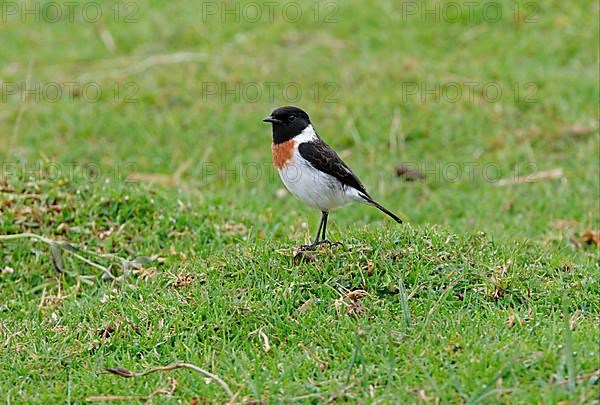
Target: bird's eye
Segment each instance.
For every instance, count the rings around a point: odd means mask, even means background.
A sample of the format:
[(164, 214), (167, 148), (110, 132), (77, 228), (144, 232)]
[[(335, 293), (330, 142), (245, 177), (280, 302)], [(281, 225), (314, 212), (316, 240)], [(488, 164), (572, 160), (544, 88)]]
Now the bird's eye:
[(290, 122), (294, 121), (296, 117), (292, 115), (288, 117), (289, 122)]

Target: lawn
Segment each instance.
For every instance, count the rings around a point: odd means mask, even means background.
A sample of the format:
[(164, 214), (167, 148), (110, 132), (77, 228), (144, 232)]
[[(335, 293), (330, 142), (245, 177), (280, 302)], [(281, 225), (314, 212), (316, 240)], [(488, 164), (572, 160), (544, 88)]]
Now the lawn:
[[(339, 402), (597, 403), (600, 399), (600, 168), (598, 49), (600, 7), (596, 1), (496, 2), (406, 2), (365, 0), (360, 2), (207, 2), (142, 0), (133, 2), (0, 2), (0, 349), (0, 398), (8, 403), (48, 403), (108, 400), (171, 402)], [(344, 243), (294, 258), (295, 248), (314, 237), (320, 216), (286, 193), (270, 162), (271, 128), (260, 120), (279, 105), (295, 104), (308, 111), (319, 134), (340, 153), (378, 201), (407, 220), (399, 226), (368, 206), (352, 205), (330, 214), (329, 239)], [(180, 362), (195, 365), (222, 380), (186, 368), (127, 378), (105, 371), (120, 368), (136, 372)]]

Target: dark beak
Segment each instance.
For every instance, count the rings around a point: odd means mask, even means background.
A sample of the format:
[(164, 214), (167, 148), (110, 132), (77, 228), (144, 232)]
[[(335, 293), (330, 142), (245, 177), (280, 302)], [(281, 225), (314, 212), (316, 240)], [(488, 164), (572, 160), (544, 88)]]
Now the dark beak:
[(277, 119), (272, 117), (273, 116), (268, 116), (262, 120), (263, 122), (276, 123), (280, 123), (281, 121)]

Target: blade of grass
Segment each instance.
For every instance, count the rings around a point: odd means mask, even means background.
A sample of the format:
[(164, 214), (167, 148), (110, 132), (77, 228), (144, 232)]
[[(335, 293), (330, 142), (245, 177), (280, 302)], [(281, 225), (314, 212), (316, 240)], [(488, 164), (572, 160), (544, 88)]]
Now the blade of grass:
[(565, 351), (568, 375), (568, 382), (567, 386), (569, 390), (574, 391), (576, 384), (576, 372), (573, 354), (573, 344), (571, 331), (569, 323), (570, 316), (567, 296), (563, 295), (562, 303), (563, 315), (563, 320), (565, 337), (565, 342), (564, 347)]

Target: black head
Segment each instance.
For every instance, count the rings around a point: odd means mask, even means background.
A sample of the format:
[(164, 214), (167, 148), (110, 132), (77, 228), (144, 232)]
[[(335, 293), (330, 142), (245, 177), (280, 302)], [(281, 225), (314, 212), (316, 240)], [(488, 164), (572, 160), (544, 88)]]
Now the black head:
[(286, 106), (275, 109), (271, 114), (271, 115), (263, 119), (263, 121), (272, 123), (273, 131), (273, 143), (281, 143), (289, 140), (300, 134), (305, 128), (311, 124), (308, 114), (299, 108), (291, 106)]

